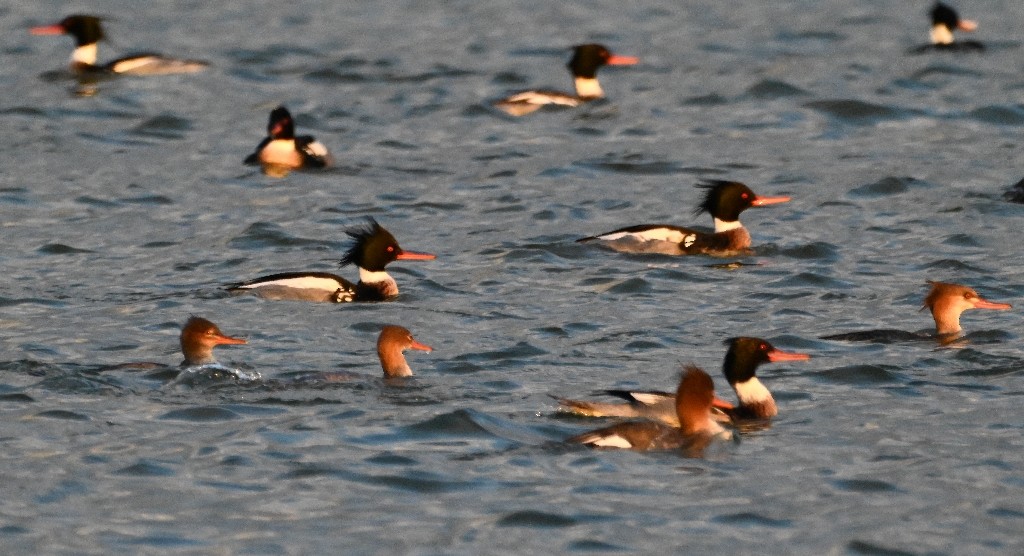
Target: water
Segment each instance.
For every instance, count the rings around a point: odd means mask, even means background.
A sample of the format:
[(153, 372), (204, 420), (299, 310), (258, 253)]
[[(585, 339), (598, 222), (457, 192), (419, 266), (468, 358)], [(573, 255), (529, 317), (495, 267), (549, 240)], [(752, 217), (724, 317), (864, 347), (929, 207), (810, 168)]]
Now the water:
[[(612, 552), (872, 554), (1020, 553), (1024, 508), (1021, 312), (968, 312), (962, 320), (973, 342), (956, 350), (921, 344), (856, 345), (818, 340), (820, 335), (870, 328), (927, 329), (931, 320), (918, 310), (928, 278), (968, 283), (990, 299), (1020, 304), (1024, 283), (1018, 238), (1022, 206), (1002, 201), (1002, 191), (1021, 178), (1019, 138), (1023, 121), (1019, 4), (992, 0), (958, 6), (990, 48), (984, 55), (905, 55), (926, 37), (926, 3), (512, 2), (223, 4), (165, 0), (120, 10), (117, 2), (96, 2), (87, 9), (113, 17), (101, 61), (141, 48), (212, 62), (205, 74), (103, 81), (93, 97), (74, 96), (72, 83), (43, 75), (65, 64), (70, 39), (30, 36), (25, 29), (66, 15), (58, 1), (0, 8), (5, 37), (0, 118), (7, 133), (0, 194), (4, 230), (0, 380), (3, 503), (0, 542), (8, 553), (593, 553)], [(721, 396), (731, 398), (719, 371), (726, 336), (761, 335), (784, 349), (810, 352), (812, 361), (766, 366), (760, 374), (781, 406), (773, 426), (703, 460), (566, 447), (559, 440), (602, 423), (557, 416), (551, 394), (585, 397), (608, 387), (671, 388), (681, 363), (694, 362), (713, 372)], [(395, 303), (349, 306), (273, 302), (224, 295), (219, 285), (273, 272), (303, 269), (331, 270), (347, 243), (342, 230), (374, 215), (406, 248), (438, 253), (438, 260), (393, 265), (403, 295)], [(792, 195), (792, 202), (745, 213), (758, 253), (737, 269), (714, 259), (621, 255), (574, 243), (575, 238), (643, 222), (711, 223), (691, 216), (701, 178), (741, 180), (765, 195)], [(220, 361), (277, 380), (336, 369), (366, 374), (364, 382), (286, 387), (220, 384), (168, 387), (169, 372), (108, 369), (131, 360), (178, 364), (177, 333), (189, 314), (203, 315), (250, 344), (218, 349)], [(565, 46), (596, 40), (643, 63), (601, 72), (608, 103), (508, 119), (484, 102), (528, 85), (568, 87)], [(336, 155), (336, 169), (273, 179), (240, 164), (262, 136), (267, 113), (281, 102)], [(417, 377), (399, 386), (381, 382), (372, 342), (383, 323), (403, 324), (436, 352), (408, 354)]]

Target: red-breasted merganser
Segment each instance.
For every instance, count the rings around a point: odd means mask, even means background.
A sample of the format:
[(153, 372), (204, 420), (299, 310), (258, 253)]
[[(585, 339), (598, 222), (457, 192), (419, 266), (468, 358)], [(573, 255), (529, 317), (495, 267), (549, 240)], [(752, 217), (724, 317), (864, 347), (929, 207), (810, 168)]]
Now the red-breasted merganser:
[[(404, 351), (411, 349), (432, 352), (433, 348), (414, 339), (410, 331), (403, 327), (395, 325), (385, 325), (378, 336), (377, 345), (377, 351), (385, 379), (401, 378), (414, 376), (404, 355)], [(329, 371), (303, 376), (296, 380), (297, 383), (338, 382), (349, 382), (355, 380), (365, 379), (366, 375), (342, 371)]]
[(115, 60), (103, 65), (97, 65), (98, 42), (105, 38), (100, 18), (88, 15), (70, 15), (54, 25), (33, 27), (30, 31), (35, 35), (46, 35), (69, 34), (75, 38), (76, 47), (71, 56), (70, 69), (77, 74), (108, 72), (118, 74), (151, 75), (198, 72), (209, 66), (207, 62), (169, 58), (158, 54), (148, 53), (136, 54)]
[(413, 375), (404, 355), (404, 351), (410, 349), (430, 352), (434, 350), (429, 346), (415, 340), (409, 330), (403, 327), (395, 325), (387, 325), (382, 329), (377, 342), (377, 351), (384, 374), (386, 378), (408, 377)]
[(394, 236), (372, 218), (368, 218), (368, 227), (345, 231), (354, 240), (354, 244), (339, 262), (342, 267), (352, 263), (359, 268), (359, 283), (353, 283), (335, 274), (322, 272), (294, 272), (274, 274), (227, 286), (228, 291), (239, 292), (251, 291), (266, 299), (345, 303), (350, 302), (385, 301), (398, 295), (398, 284), (385, 270), (386, 265), (396, 260), (432, 260), (436, 258), (434, 254), (406, 251), (401, 248)]
[(954, 38), (954, 30), (972, 32), (979, 26), (975, 21), (961, 19), (956, 11), (952, 7), (937, 1), (930, 13), (931, 20), (930, 43), (915, 48), (911, 52), (922, 53), (930, 50), (949, 51), (981, 51), (985, 49), (983, 44), (974, 40), (967, 40), (959, 41)]
[(248, 343), (245, 339), (228, 336), (222, 333), (215, 323), (203, 318), (192, 315), (183, 327), (180, 336), (180, 343), (182, 352), (185, 358), (181, 365), (187, 367), (216, 364), (216, 360), (213, 356), (213, 349), (219, 345), (236, 345)]
[(633, 65), (639, 62), (638, 57), (615, 55), (601, 44), (582, 44), (574, 47), (574, 54), (568, 65), (574, 79), (576, 94), (544, 90), (531, 90), (520, 92), (494, 102), (495, 107), (513, 116), (522, 116), (533, 112), (546, 105), (556, 105), (570, 107), (576, 107), (583, 103), (603, 98), (604, 94), (596, 75), (599, 68), (606, 65)]
[(982, 309), (1007, 310), (1012, 308), (1011, 304), (992, 302), (984, 299), (972, 288), (959, 284), (929, 281), (931, 288), (923, 303), (922, 310), (927, 307), (931, 311), (935, 324), (935, 335), (888, 329), (864, 331), (825, 336), (821, 339), (833, 340), (862, 341), (884, 343), (918, 340), (938, 340), (942, 342), (949, 342), (958, 338), (962, 332), (959, 320), (962, 313), (970, 309)]
[(268, 136), (257, 146), (256, 150), (244, 160), (244, 164), (261, 164), (267, 174), (280, 176), (292, 169), (311, 168), (323, 168), (333, 164), (333, 159), (327, 148), (312, 136), (296, 136), (293, 119), (289, 111), (283, 106), (279, 106), (270, 113), (267, 129)]
[(625, 422), (575, 436), (566, 441), (572, 443), (579, 443), (594, 447), (604, 447), (623, 448), (641, 451), (656, 450), (683, 449), (688, 455), (701, 456), (704, 448), (717, 439), (731, 439), (733, 434), (712, 418), (711, 410), (715, 396), (713, 381), (707, 373), (695, 366), (689, 365), (683, 375), (675, 396), (675, 407), (679, 426), (670, 426), (660, 422), (650, 421)]
[(751, 241), (750, 234), (739, 221), (739, 214), (751, 207), (758, 207), (790, 201), (790, 197), (760, 197), (743, 183), (730, 181), (710, 180), (697, 185), (708, 190), (704, 200), (693, 213), (708, 212), (714, 219), (714, 233), (664, 224), (646, 224), (623, 228), (599, 235), (580, 239), (576, 242), (599, 242), (603, 245), (617, 251), (632, 253), (657, 253), (675, 255), (690, 255), (701, 254), (723, 256), (751, 253), (750, 247)]
[[(723, 363), (723, 373), (736, 394), (739, 406), (715, 402), (713, 415), (720, 421), (765, 420), (774, 417), (778, 412), (776, 404), (770, 392), (756, 376), (756, 370), (762, 363), (809, 360), (811, 355), (779, 350), (766, 340), (750, 337), (737, 337), (724, 341), (729, 347)], [(607, 403), (580, 401), (559, 398), (560, 410), (582, 416), (603, 417), (640, 417), (660, 421), (673, 426), (679, 426), (675, 408), (675, 395), (667, 392), (645, 391), (607, 390), (608, 394), (626, 399), (629, 403)]]

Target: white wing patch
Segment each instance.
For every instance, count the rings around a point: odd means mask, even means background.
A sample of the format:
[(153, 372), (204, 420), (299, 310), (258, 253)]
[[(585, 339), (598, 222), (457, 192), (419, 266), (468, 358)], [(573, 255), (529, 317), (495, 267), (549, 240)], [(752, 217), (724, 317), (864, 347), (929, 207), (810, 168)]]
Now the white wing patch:
[(511, 96), (501, 101), (504, 103), (522, 103), (542, 105), (547, 104), (553, 104), (573, 107), (577, 106), (581, 103), (580, 99), (567, 95), (541, 92), (537, 91), (526, 91)]
[(686, 237), (691, 238), (691, 244), (696, 238), (695, 234), (685, 234), (679, 231), (668, 228), (655, 228), (638, 232), (622, 232), (605, 234), (597, 237), (602, 240), (609, 241), (613, 241), (625, 238), (630, 238), (642, 241), (663, 241), (675, 243), (682, 243)]
[(323, 144), (318, 141), (309, 142), (305, 147), (307, 151), (311, 155), (323, 158), (327, 158), (331, 156), (327, 148)]
[(265, 281), (249, 284), (244, 284), (237, 287), (239, 289), (254, 289), (267, 286), (276, 286), (301, 289), (323, 290), (334, 292), (340, 289), (344, 289), (344, 285), (334, 279), (321, 277), (309, 276), (299, 277)]
[(682, 243), (684, 247), (688, 248), (693, 245), (697, 237), (696, 234), (691, 234), (686, 235), (682, 240), (681, 244)]
[(645, 405), (656, 405), (674, 398), (665, 395), (654, 393), (648, 393), (630, 392), (631, 397), (638, 402)]
[(602, 447), (629, 448), (633, 447), (632, 443), (626, 439), (616, 434), (604, 436), (591, 437), (584, 439), (584, 443), (595, 446)]

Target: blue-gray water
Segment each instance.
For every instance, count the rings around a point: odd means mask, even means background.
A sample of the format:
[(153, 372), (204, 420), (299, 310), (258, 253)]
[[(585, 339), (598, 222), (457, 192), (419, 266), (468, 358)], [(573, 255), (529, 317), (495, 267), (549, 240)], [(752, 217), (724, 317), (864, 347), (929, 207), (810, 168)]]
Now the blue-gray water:
[[(963, 15), (979, 21), (985, 55), (905, 55), (926, 38), (928, 2), (540, 2), (207, 2), (167, 0), (133, 4), (40, 2), (0, 7), (3, 149), (0, 200), (3, 233), (0, 329), (0, 543), (6, 553), (415, 553), (419, 554), (667, 552), (671, 553), (938, 554), (1022, 553), (1024, 520), (1024, 358), (1019, 345), (1022, 311), (965, 313), (972, 344), (956, 350), (925, 344), (855, 345), (817, 340), (819, 335), (869, 328), (926, 329), (931, 318), (918, 310), (928, 278), (968, 283), (990, 299), (1022, 305), (1021, 206), (1004, 202), (1000, 193), (1023, 176), (1019, 139), (1024, 123), (1019, 1), (957, 2)], [(719, 372), (725, 337), (756, 334), (814, 359), (761, 368), (782, 412), (772, 427), (706, 459), (565, 447), (557, 441), (599, 423), (557, 416), (550, 393), (584, 397), (608, 387), (668, 388), (682, 363), (694, 361), (711, 371), (721, 396), (733, 398)], [(736, 270), (713, 268), (714, 259), (621, 255), (573, 243), (577, 237), (644, 222), (711, 223), (691, 215), (701, 178), (742, 180), (764, 195), (792, 195), (793, 202), (744, 213), (758, 252)], [(437, 261), (393, 265), (403, 295), (394, 303), (351, 306), (314, 305), (225, 296), (219, 285), (280, 270), (330, 270), (347, 244), (343, 229), (375, 216), (409, 249), (436, 252)], [(74, 96), (72, 83), (43, 75), (66, 64), (70, 38), (29, 36), (27, 27), (57, 21), (71, 9), (111, 16), (101, 61), (144, 48), (212, 62), (204, 74), (104, 81), (92, 97)], [(192, 312), (251, 342), (218, 349), (219, 360), (278, 379), (329, 369), (364, 373), (368, 380), (318, 387), (218, 386), (168, 389), (162, 374), (103, 368), (130, 361), (178, 362), (177, 333)], [(590, 40), (643, 59), (641, 65), (602, 71), (608, 103), (512, 119), (493, 112), (485, 101), (528, 85), (569, 87), (566, 46)], [(338, 168), (273, 179), (239, 163), (263, 136), (267, 113), (280, 102), (292, 109), (299, 127), (333, 149)], [(372, 343), (382, 323), (404, 324), (436, 352), (408, 354), (417, 376), (400, 387), (381, 383)]]

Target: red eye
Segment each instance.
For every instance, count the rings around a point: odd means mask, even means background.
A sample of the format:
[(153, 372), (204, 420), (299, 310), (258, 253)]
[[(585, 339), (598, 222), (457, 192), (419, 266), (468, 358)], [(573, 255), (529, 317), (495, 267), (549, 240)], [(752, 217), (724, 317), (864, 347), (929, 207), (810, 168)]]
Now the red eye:
[(394, 247), (392, 246), (388, 246), (387, 249), (388, 252), (392, 252), (394, 251)]
[(746, 199), (750, 196), (746, 193), (742, 193), (741, 196), (744, 199)]

